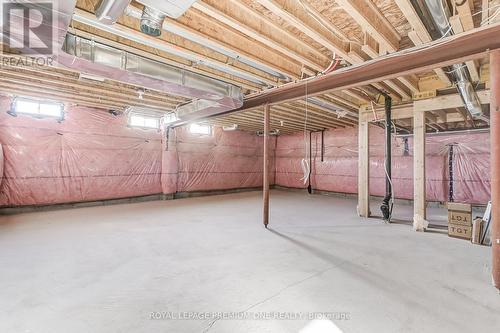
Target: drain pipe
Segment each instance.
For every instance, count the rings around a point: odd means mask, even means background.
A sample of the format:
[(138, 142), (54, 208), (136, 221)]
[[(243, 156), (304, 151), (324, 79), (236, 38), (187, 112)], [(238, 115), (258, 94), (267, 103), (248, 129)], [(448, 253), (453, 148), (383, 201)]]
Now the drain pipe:
[(385, 101), (385, 134), (386, 138), (385, 149), (385, 158), (384, 167), (386, 179), (386, 192), (384, 197), (383, 202), (380, 208), (382, 212), (384, 221), (389, 222), (391, 218), (393, 205), (392, 198), (392, 170), (391, 166), (392, 160), (391, 141), (392, 129), (392, 117), (391, 113), (392, 105), (392, 101), (391, 97), (386, 94), (383, 94)]

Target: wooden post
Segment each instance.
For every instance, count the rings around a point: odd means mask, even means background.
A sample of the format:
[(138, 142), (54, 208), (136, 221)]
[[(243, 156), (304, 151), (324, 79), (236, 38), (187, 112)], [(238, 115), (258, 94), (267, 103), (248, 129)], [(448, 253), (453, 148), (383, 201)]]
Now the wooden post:
[(364, 116), (360, 116), (358, 132), (358, 214), (362, 217), (369, 217), (370, 213), (369, 196), (369, 123), (365, 118)]
[(413, 156), (414, 170), (414, 217), (413, 226), (416, 231), (424, 231), (427, 226), (426, 217), (426, 186), (425, 163), (425, 136), (426, 131), (425, 116), (425, 112), (420, 110), (415, 107), (414, 110), (413, 122), (414, 138), (413, 148), (414, 152)]
[(491, 217), (492, 229), (491, 235), (492, 249), (492, 273), (495, 286), (500, 289), (500, 49), (490, 52), (490, 83), (491, 87), (490, 114), (490, 129), (491, 141), (490, 145), (491, 153), (491, 191), (492, 213)]
[(269, 155), (270, 123), (270, 108), (269, 104), (264, 104), (264, 120), (263, 159), (263, 225), (267, 228), (269, 221)]

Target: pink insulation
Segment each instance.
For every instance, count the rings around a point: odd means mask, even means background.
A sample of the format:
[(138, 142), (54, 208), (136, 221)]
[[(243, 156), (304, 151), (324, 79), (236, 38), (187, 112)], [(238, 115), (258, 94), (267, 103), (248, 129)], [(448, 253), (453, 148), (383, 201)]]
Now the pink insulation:
[[(192, 135), (187, 128), (179, 128), (163, 133), (157, 131), (128, 128), (126, 115), (114, 116), (103, 110), (79, 107), (69, 107), (64, 120), (60, 123), (53, 119), (37, 119), (27, 116), (12, 117), (6, 113), (10, 108), (11, 98), (0, 97), (0, 171), (3, 176), (0, 185), (0, 206), (41, 205), (120, 198), (156, 194), (260, 187), (262, 183), (262, 137), (240, 131), (226, 132), (216, 127), (212, 136)], [(454, 144), (454, 194), (456, 202), (486, 203), (490, 196), (489, 161), (489, 133), (484, 133), (428, 136), (426, 148), (427, 196), (428, 201), (447, 201), (449, 185), (448, 154), (450, 144)], [(357, 193), (358, 140), (356, 128), (324, 131), (324, 160), (321, 162), (321, 133), (312, 133), (312, 167), (311, 184), (314, 189), (346, 193)], [(294, 135), (272, 137), (270, 145), (271, 165), (271, 184), (299, 188), (308, 187), (300, 180), (303, 176), (301, 161), (305, 156), (305, 146), (309, 141), (309, 134), (298, 133)], [(409, 199), (413, 198), (413, 177), (412, 138), (393, 138), (393, 181), (395, 197)], [(384, 130), (372, 125), (370, 132), (370, 194), (382, 196), (385, 192), (384, 159)]]
[[(177, 166), (178, 170), (177, 187), (178, 192), (200, 191), (257, 187), (262, 186), (262, 179), (263, 155), (262, 150), (263, 138), (239, 131), (225, 132), (220, 128), (215, 128), (213, 136), (199, 136), (189, 133), (188, 128), (176, 128), (174, 135), (170, 139), (170, 146), (177, 151)], [(274, 185), (274, 161), (271, 157), (270, 183)], [(270, 146), (270, 156), (274, 156), (275, 137), (271, 139)]]
[(153, 131), (132, 130), (126, 126), (126, 117), (115, 117), (105, 111), (79, 107), (71, 108), (66, 114), (65, 120), (60, 123), (53, 119), (37, 119), (27, 116), (12, 117), (6, 113), (10, 108), (10, 98), (0, 98), (0, 142), (4, 149), (5, 163), (0, 195), (0, 205), (5, 206), (52, 204), (67, 202), (75, 202), (145, 195), (161, 192), (160, 180), (161, 164), (161, 134)]
[[(489, 133), (472, 133), (468, 134), (451, 134), (435, 136), (428, 136), (426, 143), (426, 153), (427, 201), (448, 201), (449, 178), (448, 163), (448, 145), (453, 143), (455, 155), (454, 164), (454, 198), (456, 202), (488, 203), (490, 195), (489, 157)], [(345, 193), (357, 193), (358, 151), (358, 137), (357, 128), (324, 131), (324, 160), (321, 162), (321, 133), (312, 133), (312, 169), (311, 182), (313, 189)], [(301, 188), (308, 187), (299, 179), (304, 176), (300, 162), (306, 155), (305, 145), (309, 143), (309, 135), (298, 134), (280, 137), (277, 144), (276, 155), (276, 185)], [(413, 151), (412, 138), (408, 137), (407, 150), (405, 154), (405, 143), (403, 137), (393, 138), (392, 173), (395, 197), (409, 199), (413, 199)], [(384, 151), (384, 129), (372, 125), (370, 129), (370, 191), (372, 195), (383, 196), (385, 192)]]
[(11, 98), (0, 97), (0, 145), (4, 158), (0, 158), (0, 171), (3, 165), (2, 180), (0, 187), (0, 206), (41, 205), (130, 197), (164, 193), (257, 187), (262, 185), (262, 138), (244, 132), (227, 132), (217, 129), (212, 137), (191, 135), (184, 129), (173, 130), (169, 135), (169, 144), (163, 139), (166, 135), (155, 130), (136, 129), (127, 127), (127, 117), (123, 115), (116, 117), (103, 110), (79, 107), (71, 107), (66, 111), (65, 120), (59, 123), (54, 119), (37, 119), (23, 115), (14, 118), (6, 113), (10, 109)]

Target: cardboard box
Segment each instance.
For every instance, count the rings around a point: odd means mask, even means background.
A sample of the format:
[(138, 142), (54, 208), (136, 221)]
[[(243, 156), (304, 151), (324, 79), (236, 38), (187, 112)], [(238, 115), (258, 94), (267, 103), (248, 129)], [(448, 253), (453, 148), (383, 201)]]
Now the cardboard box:
[(472, 236), (472, 208), (470, 204), (456, 203), (447, 203), (448, 211), (448, 233), (450, 237), (462, 238), (463, 239), (471, 240)]

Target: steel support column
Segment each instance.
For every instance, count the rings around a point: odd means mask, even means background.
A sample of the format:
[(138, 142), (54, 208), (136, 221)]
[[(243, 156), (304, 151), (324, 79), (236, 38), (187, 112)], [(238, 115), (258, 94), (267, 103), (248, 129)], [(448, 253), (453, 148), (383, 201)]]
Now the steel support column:
[(264, 125), (263, 148), (263, 225), (267, 228), (269, 221), (269, 158), (269, 151), (270, 129), (270, 105), (265, 103), (264, 108)]
[(492, 213), (491, 217), (492, 227), (491, 239), (492, 241), (492, 257), (493, 261), (492, 268), (493, 281), (495, 286), (500, 289), (500, 49), (490, 52), (490, 77), (491, 91), (490, 110), (491, 150), (491, 191)]

